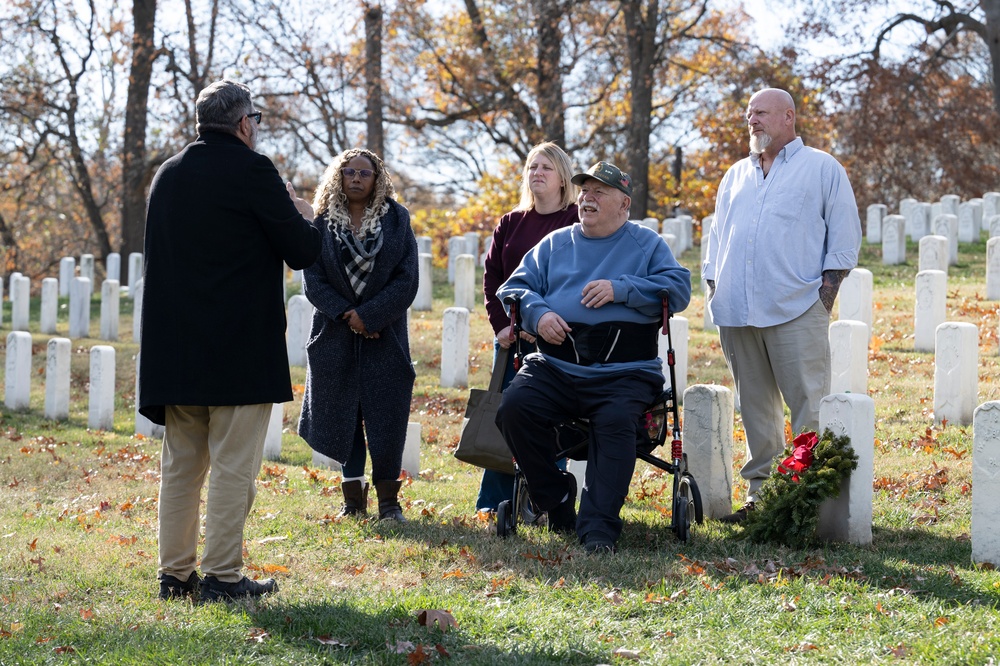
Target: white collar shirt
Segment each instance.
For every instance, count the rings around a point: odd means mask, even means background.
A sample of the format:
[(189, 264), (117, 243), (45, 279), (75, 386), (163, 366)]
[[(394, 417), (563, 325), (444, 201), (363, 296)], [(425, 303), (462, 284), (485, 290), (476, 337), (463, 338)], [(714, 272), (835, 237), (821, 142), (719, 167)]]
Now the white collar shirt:
[(765, 178), (758, 155), (752, 155), (732, 165), (723, 178), (718, 191), (714, 221), (707, 235), (708, 247), (703, 265), (702, 278), (715, 281), (716, 290), (710, 304), (715, 325), (765, 327), (786, 323), (804, 313), (818, 300), (823, 270), (849, 270), (857, 265), (861, 239), (860, 219), (853, 191), (844, 168), (829, 154), (806, 146), (798, 137), (780, 151)]

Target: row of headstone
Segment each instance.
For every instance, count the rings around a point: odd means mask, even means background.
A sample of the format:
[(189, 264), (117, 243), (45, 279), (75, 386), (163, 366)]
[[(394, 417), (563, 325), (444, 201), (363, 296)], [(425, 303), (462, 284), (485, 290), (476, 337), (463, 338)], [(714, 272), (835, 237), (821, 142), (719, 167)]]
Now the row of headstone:
[[(90, 353), (88, 428), (100, 430), (113, 430), (114, 424), (115, 380), (116, 376), (115, 349), (109, 346), (93, 346)], [(47, 344), (44, 418), (52, 420), (65, 420), (69, 417), (71, 341), (66, 338), (50, 338)], [(29, 408), (32, 359), (32, 338), (28, 332), (12, 332), (8, 335), (5, 371), (5, 404), (8, 409), (25, 410)], [(280, 455), (283, 420), (283, 404), (273, 405), (265, 440), (265, 455), (273, 459)], [(136, 355), (135, 402), (135, 433), (146, 437), (161, 438), (165, 428), (150, 421), (138, 411), (140, 390), (140, 355)], [(413, 450), (409, 451), (409, 462), (414, 468), (413, 475), (419, 473), (419, 424), (416, 441), (417, 447), (415, 464)], [(412, 448), (408, 436), (408, 450)]]
[[(920, 202), (913, 198), (905, 198), (900, 201), (898, 217), (902, 218), (902, 234), (914, 241), (918, 241), (925, 236), (935, 234), (951, 238), (951, 233), (942, 233), (940, 222), (942, 217), (947, 219), (946, 225), (952, 226), (958, 242), (968, 243), (978, 241), (982, 230), (988, 229), (990, 238), (1000, 235), (1000, 192), (988, 192), (981, 198), (974, 198), (964, 202), (956, 195), (944, 195), (938, 203)], [(885, 204), (871, 204), (866, 210), (866, 238), (869, 243), (881, 244), (889, 231), (885, 225), (890, 215)], [(895, 244), (899, 240), (892, 238), (891, 243)], [(897, 234), (894, 228), (892, 234)]]
[[(71, 282), (69, 298), (69, 337), (74, 339), (91, 337), (91, 288), (89, 278), (75, 277)], [(117, 280), (107, 279), (102, 282), (99, 339), (116, 342), (119, 338), (120, 306), (120, 286)], [(39, 329), (42, 334), (53, 335), (57, 334), (58, 294), (58, 282), (56, 278), (43, 278), (42, 285)], [(11, 329), (17, 331), (29, 331), (28, 315), (27, 278), (22, 276), (12, 276), (18, 296), (12, 307), (13, 312)], [(144, 281), (140, 278), (130, 290), (134, 303), (132, 340), (138, 340), (141, 323), (141, 307)]]
[[(76, 274), (76, 260), (72, 257), (64, 257), (60, 260), (58, 281), (59, 287), (59, 296), (64, 298), (70, 296), (71, 283)], [(142, 266), (143, 256), (141, 252), (133, 252), (128, 255), (128, 267), (127, 284), (122, 290), (127, 296), (131, 296), (136, 283), (142, 276)], [(106, 258), (106, 279), (121, 281), (121, 255), (117, 253), (109, 253)], [(91, 254), (82, 254), (80, 260), (79, 277), (86, 277), (94, 284), (95, 277), (94, 270), (95, 256)]]
[[(115, 377), (115, 348), (98, 344), (90, 349), (88, 428), (100, 430), (112, 430), (114, 425)], [(32, 360), (32, 339), (29, 332), (15, 331), (8, 334), (6, 341), (7, 347), (5, 363), (5, 404), (8, 409), (20, 411), (29, 409)], [(70, 383), (70, 353), (71, 341), (66, 338), (51, 338), (47, 344), (45, 383), (45, 418), (52, 420), (65, 420), (69, 413)]]
[[(60, 297), (69, 297), (70, 320), (69, 325), (71, 338), (90, 337), (90, 303), (93, 293), (94, 269), (94, 256), (89, 254), (83, 254), (80, 263), (80, 276), (75, 276), (76, 259), (67, 256), (60, 261), (60, 278), (43, 278), (41, 288), (41, 302), (39, 318), (40, 332), (44, 334), (55, 334)], [(120, 286), (120, 255), (111, 252), (107, 259), (107, 278), (102, 282), (101, 301), (100, 339), (111, 341), (118, 340), (119, 304), (119, 295), (123, 290)], [(11, 329), (15, 331), (29, 331), (30, 296), (31, 286), (30, 279), (19, 272), (14, 272), (9, 277), (9, 296), (12, 314)], [(129, 282), (126, 293), (134, 299), (138, 293), (141, 299), (142, 253), (132, 253), (129, 257)], [(3, 295), (3, 286), (0, 282), (0, 301)]]

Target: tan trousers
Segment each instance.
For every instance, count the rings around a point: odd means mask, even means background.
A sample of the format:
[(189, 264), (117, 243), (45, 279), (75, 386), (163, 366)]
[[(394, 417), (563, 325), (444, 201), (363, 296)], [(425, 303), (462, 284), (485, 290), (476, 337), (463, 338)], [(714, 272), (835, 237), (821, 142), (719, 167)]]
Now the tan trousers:
[(244, 525), (255, 498), (255, 480), (261, 465), (263, 447), (272, 404), (225, 406), (167, 406), (165, 435), (162, 448), (159, 505), (159, 573), (172, 575), (186, 581), (195, 568), (199, 526), (199, 503), (206, 475), (211, 467), (206, 510), (205, 542), (201, 563), (202, 574), (215, 577), (224, 582), (237, 582), (242, 578)]
[(770, 327), (720, 327), (720, 342), (735, 383), (747, 440), (747, 459), (741, 470), (741, 476), (749, 482), (747, 501), (756, 501), (760, 487), (771, 472), (773, 459), (783, 453), (785, 444), (783, 399), (789, 406), (793, 433), (818, 430), (820, 401), (829, 393), (831, 381), (831, 365), (828, 333), (830, 316), (822, 302), (818, 300), (809, 310), (790, 322)]

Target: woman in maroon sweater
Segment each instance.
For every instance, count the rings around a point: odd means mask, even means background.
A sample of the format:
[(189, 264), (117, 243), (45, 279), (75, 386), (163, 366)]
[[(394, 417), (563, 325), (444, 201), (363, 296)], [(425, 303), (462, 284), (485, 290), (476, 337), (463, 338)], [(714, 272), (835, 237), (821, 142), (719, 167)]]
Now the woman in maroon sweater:
[[(493, 240), (485, 260), (484, 281), (485, 303), (489, 320), (496, 336), (495, 349), (510, 347), (510, 320), (496, 294), (497, 290), (517, 268), (525, 254), (549, 233), (577, 222), (576, 188), (571, 182), (573, 167), (568, 155), (553, 142), (545, 142), (534, 147), (528, 154), (522, 174), (520, 201), (516, 208), (502, 217), (493, 234)], [(492, 470), (484, 470), (476, 507), (478, 511), (494, 511), (502, 500), (512, 498), (513, 476)], [(507, 386), (515, 374), (512, 354), (508, 361), (503, 387)], [(534, 338), (522, 332), (522, 338), (534, 343)]]

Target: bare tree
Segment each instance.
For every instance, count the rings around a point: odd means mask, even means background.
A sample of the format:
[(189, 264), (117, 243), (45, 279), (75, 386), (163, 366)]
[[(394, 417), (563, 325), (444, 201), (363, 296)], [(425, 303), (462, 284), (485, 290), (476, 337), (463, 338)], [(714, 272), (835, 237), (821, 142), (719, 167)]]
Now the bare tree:
[(156, 0), (133, 0), (132, 9), (133, 22), (132, 53), (128, 91), (126, 103), (122, 163), (123, 187), (121, 201), (122, 253), (142, 252), (143, 242), (146, 206), (146, 191), (153, 174), (146, 156), (146, 137), (148, 98), (154, 63), (157, 53), (154, 43)]
[[(0, 79), (3, 96), (0, 105), (0, 117), (20, 129), (18, 150), (28, 165), (43, 154), (55, 156), (67, 174), (93, 234), (101, 258), (112, 252), (111, 235), (106, 217), (110, 202), (117, 194), (105, 179), (108, 156), (113, 149), (108, 132), (113, 114), (111, 89), (98, 107), (96, 118), (86, 115), (96, 110), (85, 106), (92, 97), (89, 77), (95, 76), (94, 68), (101, 66), (97, 61), (98, 43), (107, 34), (98, 23), (94, 0), (78, 5), (64, 4), (58, 0), (39, 0), (26, 8), (27, 13), (5, 20), (0, 32), (18, 36), (19, 43), (12, 39), (4, 50), (9, 65)], [(110, 89), (115, 85), (115, 72), (105, 69), (103, 80)], [(43, 53), (44, 61), (36, 59), (33, 52), (24, 50), (26, 45), (33, 45)], [(84, 146), (95, 146), (93, 151)]]
[(954, 48), (957, 37), (964, 33), (975, 34), (985, 45), (989, 54), (994, 109), (1000, 114), (1000, 0), (979, 0), (967, 3), (963, 8), (961, 2), (954, 3), (949, 0), (933, 0), (934, 15), (930, 17), (913, 12), (901, 12), (892, 17), (877, 33), (875, 45), (872, 50), (873, 57), (878, 60), (884, 43), (889, 39), (893, 30), (902, 24), (913, 23), (922, 26), (928, 35), (940, 35), (940, 42), (928, 50), (931, 58), (940, 58)]
[(364, 8), (365, 39), (366, 108), (367, 130), (367, 147), (378, 155), (385, 158), (385, 144), (383, 126), (382, 71), (382, 9), (380, 4), (366, 4)]

